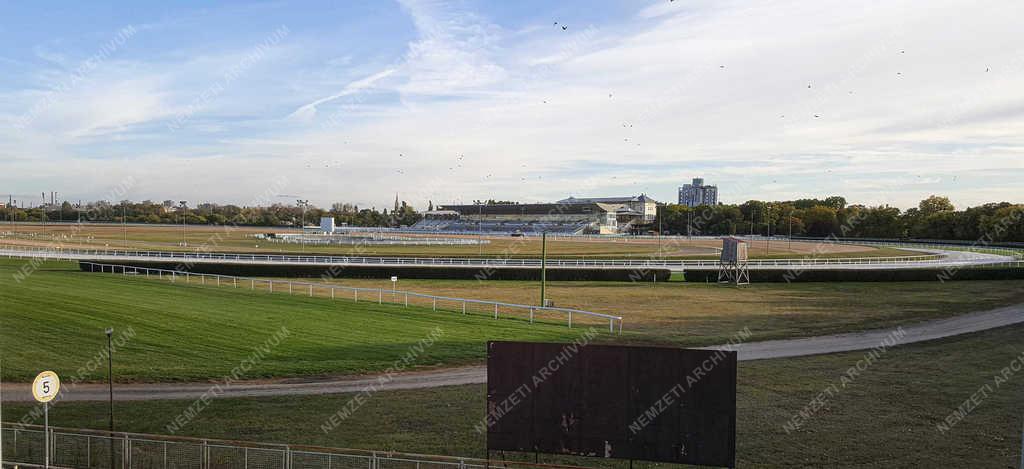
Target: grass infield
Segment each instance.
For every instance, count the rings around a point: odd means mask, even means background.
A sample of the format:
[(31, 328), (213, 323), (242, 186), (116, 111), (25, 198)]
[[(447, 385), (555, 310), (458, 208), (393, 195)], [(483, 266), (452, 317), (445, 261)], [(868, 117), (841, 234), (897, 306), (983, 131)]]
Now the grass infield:
[[(1019, 457), (1024, 391), (1024, 372), (1019, 371), (1024, 352), (1024, 326), (1012, 326), (965, 336), (889, 349), (847, 385), (840, 388), (840, 377), (866, 355), (862, 352), (740, 363), (738, 394), (738, 467), (841, 467), (886, 468), (948, 467), (995, 468), (1015, 467)], [(417, 390), (384, 391), (373, 395), (342, 425), (325, 433), (320, 425), (349, 402), (353, 395), (233, 399), (216, 400), (178, 433), (191, 436), (469, 456), (484, 457), (484, 437), (473, 430), (485, 414), (485, 386), (476, 385)], [(166, 434), (167, 425), (193, 402), (189, 401), (117, 402), (116, 411), (119, 430)], [(51, 424), (71, 427), (106, 428), (106, 403), (61, 403), (50, 412)], [(832, 385), (839, 389), (818, 410), (811, 412), (796, 431), (787, 431), (784, 425)], [(566, 460), (542, 454), (541, 462), (566, 462), (599, 467), (629, 467), (628, 462), (610, 462), (593, 458)], [(979, 402), (945, 431), (939, 427), (974, 395)], [(5, 419), (16, 422), (30, 407), (26, 404), (6, 404)], [(657, 467), (637, 462), (634, 467)], [(996, 380), (1010, 369), (1007, 379)]]

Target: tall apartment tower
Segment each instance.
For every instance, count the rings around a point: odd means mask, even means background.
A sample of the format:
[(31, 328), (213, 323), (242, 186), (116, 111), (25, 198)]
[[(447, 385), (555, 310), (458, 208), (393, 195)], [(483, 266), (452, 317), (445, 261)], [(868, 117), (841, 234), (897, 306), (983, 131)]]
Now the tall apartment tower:
[(718, 201), (717, 192), (717, 186), (711, 185), (704, 185), (704, 178), (694, 178), (691, 184), (685, 184), (679, 188), (678, 195), (678, 203), (690, 207), (694, 207), (702, 205), (717, 205)]

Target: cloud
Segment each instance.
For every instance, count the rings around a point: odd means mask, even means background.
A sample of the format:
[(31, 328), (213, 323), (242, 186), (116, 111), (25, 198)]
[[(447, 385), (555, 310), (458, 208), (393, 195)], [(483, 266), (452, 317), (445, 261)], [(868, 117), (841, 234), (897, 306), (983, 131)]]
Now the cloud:
[[(577, 24), (565, 31), (535, 17), (512, 19), (445, 3), (409, 0), (400, 2), (412, 30), (383, 30), (396, 42), (381, 46), (370, 40), (358, 51), (340, 50), (295, 24), (295, 46), (255, 69), (200, 116), (196, 126), (168, 137), (150, 128), (218, 78), (222, 53), (183, 55), (183, 60), (139, 61), (71, 100), (75, 104), (45, 122), (70, 140), (53, 147), (44, 139), (0, 140), (0, 158), (36, 151), (67, 163), (87, 160), (99, 175), (133, 157), (146, 160), (145, 172), (179, 182), (149, 184), (158, 200), (174, 190), (196, 192), (193, 197), (243, 201), (272, 175), (284, 174), (305, 184), (288, 192), (303, 193), (322, 206), (338, 200), (382, 206), (398, 191), (415, 204), (486, 198), (548, 200), (567, 196), (645, 192), (660, 200), (674, 200), (676, 187), (695, 176), (718, 184), (722, 201), (843, 194), (852, 202), (887, 203), (907, 208), (934, 191), (949, 195), (958, 205), (977, 202), (980, 195), (1020, 200), (1019, 181), (1024, 175), (1024, 88), (1024, 59), (1014, 47), (1022, 4), (1006, 1), (981, 10), (958, 0), (924, 8), (904, 1), (865, 5), (839, 1), (697, 2), (654, 2), (630, 15)], [(2, 115), (25, 107), (26, 91), (0, 104)], [(324, 126), (341, 102), (347, 102), (344, 125)], [(145, 139), (147, 144), (126, 145), (131, 138)], [(1002, 170), (999, 179), (989, 173), (994, 166)], [(197, 160), (192, 154), (221, 155)]]
[(394, 74), (396, 70), (394, 68), (390, 68), (366, 77), (349, 83), (339, 92), (330, 96), (318, 99), (314, 101), (301, 106), (287, 117), (294, 119), (310, 120), (316, 116), (317, 106), (348, 96), (353, 95), (368, 89), (372, 88), (375, 83)]

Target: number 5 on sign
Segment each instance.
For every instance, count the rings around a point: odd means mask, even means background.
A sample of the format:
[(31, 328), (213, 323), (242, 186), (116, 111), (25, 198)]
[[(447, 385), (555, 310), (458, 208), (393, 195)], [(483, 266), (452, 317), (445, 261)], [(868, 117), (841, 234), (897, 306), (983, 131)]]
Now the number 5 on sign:
[(60, 387), (60, 381), (58, 375), (52, 371), (44, 371), (35, 378), (32, 388), (33, 395), (36, 400), (42, 403), (49, 402), (55, 398), (59, 391)]

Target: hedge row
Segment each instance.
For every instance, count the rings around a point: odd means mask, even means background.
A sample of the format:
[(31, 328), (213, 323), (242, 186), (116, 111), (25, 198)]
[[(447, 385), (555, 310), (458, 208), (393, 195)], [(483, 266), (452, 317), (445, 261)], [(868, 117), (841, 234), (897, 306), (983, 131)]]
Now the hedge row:
[[(540, 280), (540, 270), (535, 268), (509, 267), (496, 267), (488, 268), (452, 266), (444, 267), (403, 266), (399, 267), (365, 266), (285, 265), (255, 264), (184, 263), (170, 262), (132, 262), (121, 263), (128, 266), (246, 277), (319, 278), (389, 278), (393, 276), (414, 279), (468, 279), (491, 280)], [(608, 269), (586, 268), (548, 268), (546, 279), (556, 281), (667, 281), (672, 273), (666, 269)], [(84, 262), (79, 265), (83, 271), (90, 271), (90, 266)]]
[[(928, 268), (918, 269), (859, 270), (852, 269), (806, 270), (750, 270), (751, 283), (766, 282), (881, 282), (959, 280), (999, 280), (1024, 279), (1024, 268), (1003, 267), (997, 268), (981, 268), (943, 269)], [(686, 271), (684, 277), (687, 282), (717, 282), (718, 275), (717, 271)]]

